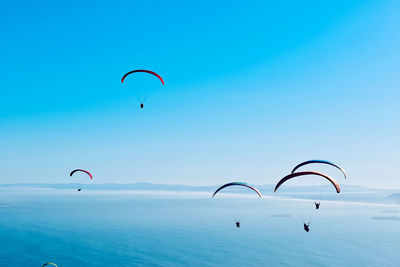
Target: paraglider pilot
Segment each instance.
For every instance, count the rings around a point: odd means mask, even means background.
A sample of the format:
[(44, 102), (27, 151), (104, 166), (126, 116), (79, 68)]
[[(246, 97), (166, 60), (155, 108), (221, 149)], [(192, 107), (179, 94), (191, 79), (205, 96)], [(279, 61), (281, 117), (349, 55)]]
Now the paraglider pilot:
[(310, 228), (309, 230), (309, 223), (307, 224), (308, 223), (304, 223), (304, 230), (307, 232), (309, 232)]
[(140, 105), (141, 110), (142, 108), (143, 110), (144, 105), (142, 102)]
[(314, 202), (316, 210), (317, 208), (318, 210), (320, 206), (320, 202)]
[(240, 228), (240, 222), (238, 221), (235, 223), (237, 228)]

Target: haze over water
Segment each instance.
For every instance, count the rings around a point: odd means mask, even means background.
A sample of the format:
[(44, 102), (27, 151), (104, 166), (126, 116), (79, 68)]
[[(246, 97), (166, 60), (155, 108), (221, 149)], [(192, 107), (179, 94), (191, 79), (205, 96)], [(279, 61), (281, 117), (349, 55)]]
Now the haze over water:
[[(61, 266), (261, 266), (395, 266), (400, 260), (398, 246), (400, 221), (390, 221), (370, 220), (371, 216), (379, 215), (381, 210), (400, 208), (395, 206), (324, 202), (317, 215), (311, 216), (311, 230), (308, 234), (301, 228), (305, 214), (298, 208), (308, 206), (313, 209), (313, 203), (271, 198), (258, 199), (250, 197), (233, 198), (229, 197), (211, 199), (210, 194), (196, 193), (159, 192), (147, 193), (138, 192), (106, 194), (99, 193), (93, 194), (82, 191), (82, 194), (71, 193), (63, 194), (23, 194), (0, 196), (0, 238), (2, 242), (0, 253), (0, 266), (38, 266), (51, 260)], [(241, 220), (241, 229), (236, 229), (234, 224), (237, 217)], [(292, 217), (270, 217), (285, 214)]]

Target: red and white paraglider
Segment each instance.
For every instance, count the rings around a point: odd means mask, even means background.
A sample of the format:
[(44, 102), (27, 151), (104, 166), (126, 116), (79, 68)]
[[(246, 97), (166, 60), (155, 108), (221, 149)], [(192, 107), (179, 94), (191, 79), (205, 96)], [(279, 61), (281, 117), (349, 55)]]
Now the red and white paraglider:
[[(162, 77), (158, 74), (155, 72), (149, 70), (139, 69), (138, 70), (134, 70), (127, 73), (121, 78), (121, 83), (124, 83), (125, 78), (130, 75), (136, 73), (146, 73), (152, 75), (156, 77), (161, 81), (162, 85), (164, 85), (164, 81)], [(141, 100), (140, 106), (141, 110), (144, 106), (143, 100)]]

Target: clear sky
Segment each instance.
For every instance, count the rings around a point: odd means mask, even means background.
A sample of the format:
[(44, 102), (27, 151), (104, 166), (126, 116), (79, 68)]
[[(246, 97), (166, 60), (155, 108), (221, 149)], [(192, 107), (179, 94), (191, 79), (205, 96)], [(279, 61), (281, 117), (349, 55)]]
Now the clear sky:
[[(70, 1), (2, 1), (0, 8), (0, 129), (0, 183), (40, 182), (55, 183), (72, 181), (68, 176), (70, 169), (81, 168), (91, 170), (97, 183), (123, 183), (144, 181), (158, 183), (203, 184), (219, 184), (233, 179), (258, 184), (274, 183), (300, 161), (317, 158), (335, 161), (346, 168), (351, 184), (400, 188), (398, 169), (400, 156), (400, 15), (399, 1), (196, 1)], [(125, 72), (141, 68), (154, 70), (164, 77), (165, 85), (158, 93), (147, 100), (143, 111), (138, 107), (136, 87), (133, 82), (121, 84), (120, 79)]]

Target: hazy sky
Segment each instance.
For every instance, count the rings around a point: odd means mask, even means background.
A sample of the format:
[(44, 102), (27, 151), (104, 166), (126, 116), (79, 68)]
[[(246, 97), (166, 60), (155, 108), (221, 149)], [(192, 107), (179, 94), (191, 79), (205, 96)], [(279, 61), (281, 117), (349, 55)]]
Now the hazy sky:
[[(300, 161), (317, 158), (335, 161), (347, 170), (350, 184), (400, 188), (399, 162), (400, 156), (400, 5), (398, 1), (237, 1), (159, 1), (2, 1), (0, 8), (0, 137), (0, 183), (39, 182), (59, 183), (74, 181), (67, 175), (72, 168), (91, 169), (97, 183), (153, 182), (157, 183), (216, 184), (232, 180), (240, 180), (258, 184), (274, 183)], [(137, 100), (138, 91), (132, 77), (129, 83), (121, 84), (120, 79), (125, 72), (141, 68), (154, 70), (164, 76), (165, 86), (158, 93), (147, 100), (144, 109), (140, 110)], [(341, 175), (335, 170), (326, 170), (333, 175)]]

